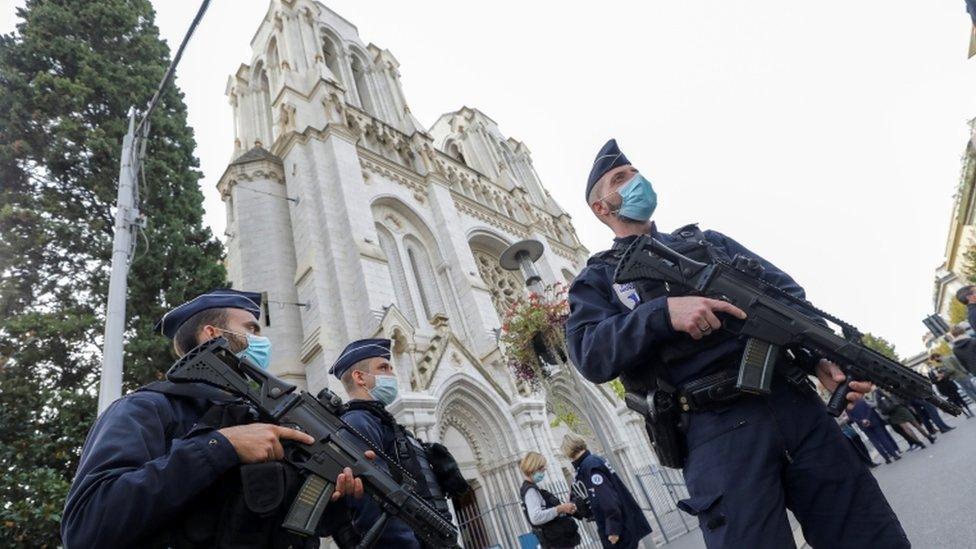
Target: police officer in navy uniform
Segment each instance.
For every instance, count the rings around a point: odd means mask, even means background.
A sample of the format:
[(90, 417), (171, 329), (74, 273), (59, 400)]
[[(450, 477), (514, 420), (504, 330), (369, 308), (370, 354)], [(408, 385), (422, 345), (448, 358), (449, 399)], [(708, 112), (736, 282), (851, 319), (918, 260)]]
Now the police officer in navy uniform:
[[(283, 442), (310, 443), (314, 440), (305, 433), (269, 424), (252, 422), (245, 409), (233, 396), (202, 384), (173, 384), (165, 381), (153, 383), (116, 401), (101, 414), (87, 437), (76, 476), (68, 495), (61, 526), (62, 540), (67, 549), (103, 547), (319, 547), (319, 538), (301, 538), (280, 528), (280, 518), (290, 502), (283, 499), (298, 488), (284, 485), (294, 474), (282, 470)], [(168, 312), (155, 327), (173, 341), (176, 353), (181, 356), (204, 341), (223, 335), (233, 350), (265, 369), (270, 361), (270, 341), (260, 335), (260, 294), (220, 288), (202, 295)], [(347, 469), (339, 476), (333, 502), (345, 494), (362, 497), (362, 482)], [(264, 506), (259, 514), (248, 507), (255, 500), (244, 501), (245, 477), (260, 483), (258, 498)], [(265, 498), (271, 493), (282, 496), (278, 506)], [(335, 517), (339, 506), (330, 506), (325, 515)]]
[[(393, 464), (380, 460), (394, 478), (404, 483), (415, 482), (415, 491), (438, 509), (447, 520), (451, 520), (445, 497), (441, 497), (444, 490), (435, 479), (432, 464), (426, 453), (426, 448), (408, 431), (397, 423), (386, 407), (394, 401), (398, 394), (398, 381), (390, 361), (392, 341), (388, 339), (364, 339), (349, 343), (329, 371), (342, 382), (349, 398), (342, 418), (345, 422), (380, 448)], [(421, 548), (421, 542), (406, 523), (395, 517), (389, 519), (376, 544), (377, 547), (395, 547), (399, 549)], [(380, 509), (368, 495), (360, 500), (352, 503), (353, 518), (359, 531), (364, 533), (380, 518)], [(443, 446), (437, 445), (447, 457), (456, 476), (459, 475), (455, 462)], [(467, 483), (462, 479), (458, 479), (462, 487), (453, 489), (459, 492), (467, 491)]]
[(614, 470), (605, 459), (589, 452), (584, 438), (571, 433), (564, 436), (561, 448), (564, 455), (571, 460), (576, 472), (575, 479), (584, 483), (590, 495), (590, 505), (603, 548), (632, 549), (638, 547), (639, 541), (653, 531), (640, 506)]
[[(785, 510), (790, 508), (800, 523), (807, 541), (814, 547), (909, 547), (904, 531), (868, 469), (854, 455), (803, 373), (815, 376), (830, 391), (846, 378), (838, 366), (802, 349), (793, 349), (787, 366), (800, 375), (775, 375), (770, 396), (715, 392), (712, 384), (733, 382), (745, 341), (721, 329), (723, 315), (744, 318), (745, 313), (727, 302), (683, 294), (681, 290), (655, 281), (621, 285), (612, 280), (621, 253), (637, 236), (646, 234), (692, 257), (729, 260), (739, 254), (758, 261), (765, 281), (801, 299), (804, 290), (788, 275), (724, 234), (687, 225), (671, 234), (659, 231), (650, 219), (657, 205), (656, 192), (611, 139), (599, 151), (586, 184), (586, 200), (595, 216), (615, 232), (614, 248), (593, 256), (569, 289), (570, 314), (566, 328), (569, 355), (583, 376), (597, 384), (621, 377), (626, 387), (630, 379), (671, 388), (678, 395), (688, 395), (692, 386), (697, 397), (679, 423), (684, 439), (684, 474), (691, 497), (681, 502), (681, 507), (698, 518), (708, 547), (794, 547), (794, 541)], [(850, 382), (852, 402), (871, 389), (871, 383)]]

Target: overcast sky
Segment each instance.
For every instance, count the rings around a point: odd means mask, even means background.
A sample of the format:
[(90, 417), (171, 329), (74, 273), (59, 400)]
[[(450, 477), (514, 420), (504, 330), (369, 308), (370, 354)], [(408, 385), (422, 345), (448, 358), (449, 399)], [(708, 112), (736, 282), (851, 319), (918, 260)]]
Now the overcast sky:
[[(971, 26), (962, 0), (824, 0), (803, 3), (766, 0), (645, 1), (584, 3), (498, 0), (493, 2), (336, 0), (325, 3), (359, 28), (361, 40), (388, 49), (399, 59), (405, 93), (413, 113), (425, 125), (462, 106), (477, 107), (497, 121), (503, 133), (528, 144), (545, 187), (572, 216), (581, 241), (593, 252), (607, 248), (612, 234), (592, 218), (583, 198), (583, 186), (595, 153), (607, 138), (616, 137), (627, 156), (653, 183), (659, 195), (658, 226), (669, 230), (690, 221), (726, 233), (796, 277), (814, 303), (863, 329), (893, 340), (902, 356), (922, 351), (922, 318), (933, 311), (933, 271), (942, 262), (953, 196), (959, 180), (968, 120), (976, 116), (976, 61), (965, 60)], [(249, 43), (269, 4), (264, 0), (214, 0), (179, 68), (177, 84), (184, 90), (201, 162), (208, 223), (223, 239), (224, 211), (215, 186), (228, 161), (233, 142), (231, 112), (224, 93), (227, 76), (252, 58)], [(155, 1), (161, 33), (174, 50), (199, 5), (194, 0)], [(13, 30), (15, 1), (0, 0), (0, 32)]]

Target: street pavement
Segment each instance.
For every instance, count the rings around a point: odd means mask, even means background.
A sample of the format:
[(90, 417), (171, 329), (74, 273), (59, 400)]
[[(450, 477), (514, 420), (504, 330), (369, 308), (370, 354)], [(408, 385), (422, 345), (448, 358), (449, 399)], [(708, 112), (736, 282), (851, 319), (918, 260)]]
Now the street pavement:
[[(874, 468), (873, 472), (889, 502), (899, 518), (914, 548), (919, 549), (951, 549), (976, 548), (976, 419), (954, 418), (943, 415), (946, 422), (957, 429), (939, 436), (935, 445), (927, 443), (927, 449), (904, 452), (901, 460)], [(669, 549), (700, 549), (705, 547), (699, 530), (693, 530), (663, 546)], [(901, 437), (892, 434), (904, 451), (907, 445)], [(883, 463), (882, 459), (875, 454), (875, 462)]]
[[(873, 469), (885, 494), (899, 518), (913, 546), (919, 549), (946, 548), (976, 548), (976, 467), (976, 419), (944, 417), (949, 425), (957, 428), (948, 433), (939, 435), (935, 444), (927, 444), (927, 449), (904, 453), (902, 460)], [(901, 438), (895, 436), (903, 450), (907, 445)]]

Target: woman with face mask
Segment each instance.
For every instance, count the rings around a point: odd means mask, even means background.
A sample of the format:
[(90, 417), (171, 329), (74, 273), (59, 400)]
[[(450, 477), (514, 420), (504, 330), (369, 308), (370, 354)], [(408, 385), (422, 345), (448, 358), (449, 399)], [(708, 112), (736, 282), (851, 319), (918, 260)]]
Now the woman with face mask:
[(569, 515), (576, 513), (576, 506), (572, 503), (560, 503), (558, 498), (540, 486), (546, 477), (546, 458), (536, 452), (528, 452), (519, 464), (525, 480), (520, 490), (522, 508), (542, 548), (565, 548), (576, 547), (581, 541), (575, 521)]

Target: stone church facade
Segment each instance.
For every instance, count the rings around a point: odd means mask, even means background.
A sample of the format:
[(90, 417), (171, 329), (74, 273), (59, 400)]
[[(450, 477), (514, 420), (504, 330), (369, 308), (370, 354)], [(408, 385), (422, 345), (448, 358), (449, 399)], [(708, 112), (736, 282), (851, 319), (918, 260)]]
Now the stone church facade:
[[(500, 269), (498, 257), (511, 243), (530, 238), (543, 242), (546, 251), (536, 265), (545, 283), (568, 282), (584, 265), (589, 252), (580, 244), (569, 217), (544, 189), (526, 145), (502, 134), (497, 123), (476, 109), (466, 107), (443, 115), (427, 129), (412, 116), (399, 81), (399, 63), (390, 51), (361, 41), (355, 26), (316, 1), (273, 0), (252, 41), (253, 57), (229, 78), (226, 92), (233, 109), (236, 136), (232, 159), (218, 185), (227, 214), (227, 265), (234, 288), (267, 292), (269, 325), (265, 329), (274, 344), (272, 372), (313, 392), (327, 386), (342, 394), (342, 386), (326, 371), (348, 341), (368, 337), (392, 337), (401, 391), (391, 410), (422, 439), (441, 441), (454, 452), (475, 489), (472, 497), (453, 503), (463, 517), (473, 517), (516, 498), (521, 476), (516, 465), (525, 451), (536, 450), (549, 457), (551, 478), (570, 473), (571, 465), (557, 453), (566, 425), (553, 426), (556, 409), (567, 410), (589, 421), (581, 430), (591, 435), (600, 429), (613, 446), (605, 449), (591, 436), (594, 451), (615, 457), (626, 479), (652, 460), (641, 423), (609, 389), (586, 383), (581, 395), (567, 375), (558, 376), (545, 391), (533, 392), (514, 380), (497, 342), (502, 311), (525, 290), (521, 275)], [(497, 532), (496, 517), (486, 513), (477, 528)], [(588, 420), (581, 402), (599, 413)]]

